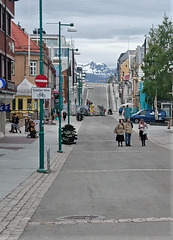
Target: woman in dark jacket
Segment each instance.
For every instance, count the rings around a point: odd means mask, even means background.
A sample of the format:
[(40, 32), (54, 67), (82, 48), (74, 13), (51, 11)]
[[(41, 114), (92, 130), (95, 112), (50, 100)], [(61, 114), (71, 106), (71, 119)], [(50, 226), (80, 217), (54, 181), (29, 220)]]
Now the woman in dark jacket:
[(120, 146), (120, 143), (122, 147), (123, 146), (124, 138), (124, 123), (122, 119), (121, 118), (120, 122), (116, 127), (114, 131), (114, 133), (118, 134), (116, 136), (116, 141), (118, 142), (118, 146)]
[(145, 146), (145, 142), (147, 138), (147, 131), (148, 127), (146, 123), (145, 123), (143, 119), (141, 119), (139, 123), (138, 130), (139, 128), (139, 136), (142, 143), (142, 146)]

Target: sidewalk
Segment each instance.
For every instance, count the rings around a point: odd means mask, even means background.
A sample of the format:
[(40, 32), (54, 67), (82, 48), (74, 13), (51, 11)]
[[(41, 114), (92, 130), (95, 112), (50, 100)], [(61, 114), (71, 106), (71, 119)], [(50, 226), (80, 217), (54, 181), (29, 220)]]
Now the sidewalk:
[[(0, 167), (1, 171), (0, 178), (0, 200), (2, 199), (39, 168), (39, 138), (34, 139), (28, 138), (27, 139), (24, 127), (20, 128), (22, 133), (9, 133), (10, 127), (11, 129), (11, 124), (7, 122), (6, 127), (6, 134), (4, 138), (0, 138)], [(58, 149), (58, 121), (55, 121), (57, 125), (44, 125), (44, 149), (45, 169), (47, 169), (47, 149), (50, 148), (51, 157)], [(79, 128), (81, 123), (76, 121), (75, 117), (71, 117), (71, 124), (75, 126), (77, 132)], [(67, 124), (67, 120), (62, 122), (62, 126)]]
[[(168, 149), (173, 150), (173, 126), (169, 129), (167, 129), (167, 126), (156, 126), (148, 124), (148, 136), (149, 140), (158, 145), (164, 147)], [(122, 116), (118, 116), (120, 115), (116, 112), (114, 112), (113, 115), (114, 118), (118, 121), (124, 117)], [(138, 133), (138, 124), (133, 123), (133, 130)]]

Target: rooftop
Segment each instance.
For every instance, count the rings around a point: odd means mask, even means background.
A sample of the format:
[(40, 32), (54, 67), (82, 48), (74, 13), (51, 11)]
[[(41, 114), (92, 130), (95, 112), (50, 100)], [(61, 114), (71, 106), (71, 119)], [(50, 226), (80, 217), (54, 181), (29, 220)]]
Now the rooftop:
[[(29, 38), (28, 34), (24, 32), (24, 31), (21, 27), (17, 25), (12, 21), (12, 37), (15, 42), (15, 52), (28, 52), (29, 44)], [(31, 38), (30, 41), (30, 51), (33, 52), (38, 53), (40, 52), (40, 48)]]

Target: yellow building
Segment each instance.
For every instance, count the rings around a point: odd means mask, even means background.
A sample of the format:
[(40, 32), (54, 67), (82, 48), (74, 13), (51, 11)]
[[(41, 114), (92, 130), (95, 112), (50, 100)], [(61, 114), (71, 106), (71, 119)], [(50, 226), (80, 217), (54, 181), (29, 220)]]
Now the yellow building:
[(20, 119), (25, 118), (27, 118), (29, 114), (31, 117), (31, 118), (35, 119), (39, 118), (38, 117), (39, 108), (38, 110), (39, 103), (38, 105), (38, 100), (34, 99), (32, 99), (31, 93), (31, 89), (36, 86), (27, 80), (26, 76), (23, 81), (17, 86), (17, 91), (16, 95), (11, 104), (11, 115), (12, 117), (13, 113), (16, 113)]

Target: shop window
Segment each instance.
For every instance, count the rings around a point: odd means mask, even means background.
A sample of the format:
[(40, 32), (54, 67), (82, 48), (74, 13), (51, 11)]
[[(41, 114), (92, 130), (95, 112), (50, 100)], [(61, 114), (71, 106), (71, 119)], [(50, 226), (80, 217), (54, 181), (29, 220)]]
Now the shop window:
[(32, 110), (32, 99), (27, 99), (27, 110)]
[(38, 110), (38, 101), (36, 99), (34, 102), (34, 110)]
[(23, 99), (18, 99), (18, 110), (23, 110)]
[(14, 98), (12, 101), (12, 110), (15, 110), (16, 108), (16, 102)]

